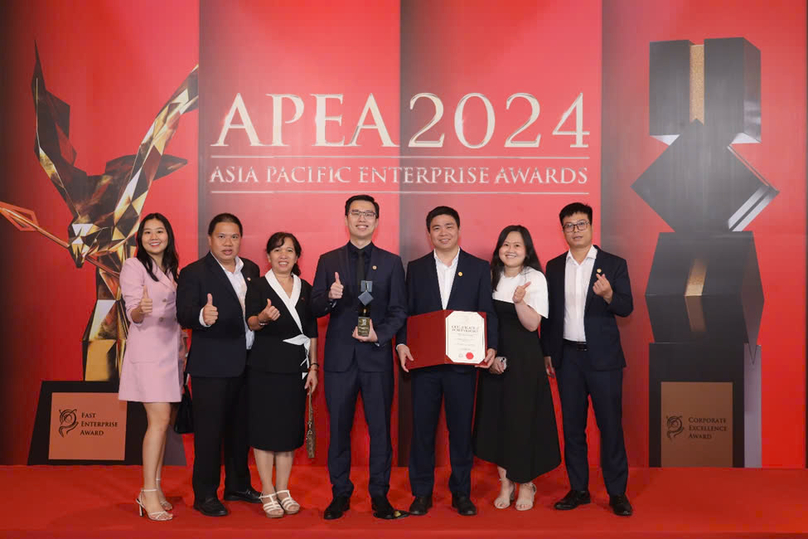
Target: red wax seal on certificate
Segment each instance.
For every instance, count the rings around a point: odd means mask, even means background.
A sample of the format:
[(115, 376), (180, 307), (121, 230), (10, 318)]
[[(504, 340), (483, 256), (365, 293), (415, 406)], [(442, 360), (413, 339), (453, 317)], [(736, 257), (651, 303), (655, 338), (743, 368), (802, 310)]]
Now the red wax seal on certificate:
[(471, 352), (467, 352), (466, 354), (466, 358), (470, 360), (474, 358), (474, 354)]

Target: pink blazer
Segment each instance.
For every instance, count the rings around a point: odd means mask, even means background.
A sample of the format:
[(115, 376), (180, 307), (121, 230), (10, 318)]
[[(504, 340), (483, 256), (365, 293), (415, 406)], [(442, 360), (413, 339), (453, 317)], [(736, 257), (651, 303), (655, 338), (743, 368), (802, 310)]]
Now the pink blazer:
[[(176, 402), (180, 400), (182, 371), (185, 353), (181, 330), (176, 317), (176, 282), (156, 267), (152, 270), (159, 281), (152, 280), (141, 262), (135, 258), (129, 258), (124, 263), (120, 276), (120, 284), (125, 304), (126, 314), (130, 323), (118, 396), (122, 400), (144, 402)], [(153, 302), (153, 311), (144, 317), (143, 322), (135, 323), (130, 314), (141, 302), (144, 286)]]

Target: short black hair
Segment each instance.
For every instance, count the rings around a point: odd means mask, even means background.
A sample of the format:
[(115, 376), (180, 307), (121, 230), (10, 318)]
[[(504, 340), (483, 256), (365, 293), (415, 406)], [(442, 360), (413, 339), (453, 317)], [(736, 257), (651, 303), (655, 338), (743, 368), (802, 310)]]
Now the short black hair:
[[(283, 245), (286, 238), (289, 238), (292, 243), (297, 258), (300, 258), (302, 251), (301, 245), (297, 239), (292, 233), (280, 231), (271, 235), (267, 242), (266, 251), (268, 255), (274, 249)], [(292, 273), (299, 276), (301, 273), (299, 266), (296, 262), (292, 269)]]
[(372, 196), (365, 194), (359, 194), (352, 196), (346, 200), (345, 205), (345, 216), (348, 216), (351, 204), (356, 201), (366, 201), (372, 203), (374, 206), (377, 219), (380, 214), (380, 209), (379, 205)]
[(568, 217), (576, 213), (582, 213), (586, 214), (591, 225), (592, 222), (593, 211), (590, 205), (579, 202), (574, 202), (567, 205), (560, 211), (559, 215), (559, 219), (562, 227), (564, 218)]
[(243, 236), (243, 228), (241, 223), (239, 219), (235, 215), (228, 213), (221, 213), (217, 215), (210, 221), (208, 229), (208, 236), (212, 236), (214, 231), (217, 224), (224, 222), (228, 222), (233, 223), (237, 225), (239, 229), (239, 235)]
[(454, 219), (456, 223), (458, 228), (460, 228), (460, 218), (458, 212), (454, 209), (450, 207), (446, 206), (438, 206), (430, 211), (427, 215), (426, 220), (426, 224), (427, 230), (430, 230), (432, 220), (436, 217), (442, 215), (446, 215), (450, 216)]

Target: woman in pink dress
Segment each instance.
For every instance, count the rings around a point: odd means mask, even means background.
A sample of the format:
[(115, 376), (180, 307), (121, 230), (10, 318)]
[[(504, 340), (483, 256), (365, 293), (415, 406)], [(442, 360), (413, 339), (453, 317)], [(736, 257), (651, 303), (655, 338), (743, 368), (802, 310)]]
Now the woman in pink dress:
[(137, 257), (125, 260), (120, 276), (120, 284), (125, 304), (125, 311), (130, 323), (119, 389), (119, 400), (143, 402), (149, 424), (143, 440), (143, 486), (136, 500), (141, 515), (145, 511), (150, 520), (164, 521), (173, 519), (172, 507), (163, 494), (159, 483), (165, 448), (167, 432), (175, 405), (181, 398), (181, 383), (185, 350), (180, 327), (176, 317), (176, 282), (178, 274), (178, 262), (173, 231), (168, 220), (160, 213), (151, 213), (144, 218), (137, 233)]

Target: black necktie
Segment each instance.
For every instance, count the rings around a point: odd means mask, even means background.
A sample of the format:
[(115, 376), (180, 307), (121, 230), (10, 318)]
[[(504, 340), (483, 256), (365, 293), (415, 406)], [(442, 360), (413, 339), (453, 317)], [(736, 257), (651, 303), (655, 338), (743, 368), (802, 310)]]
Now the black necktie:
[(358, 254), (356, 272), (358, 277), (357, 282), (357, 287), (361, 294), (361, 284), (365, 279), (364, 251), (359, 249)]

